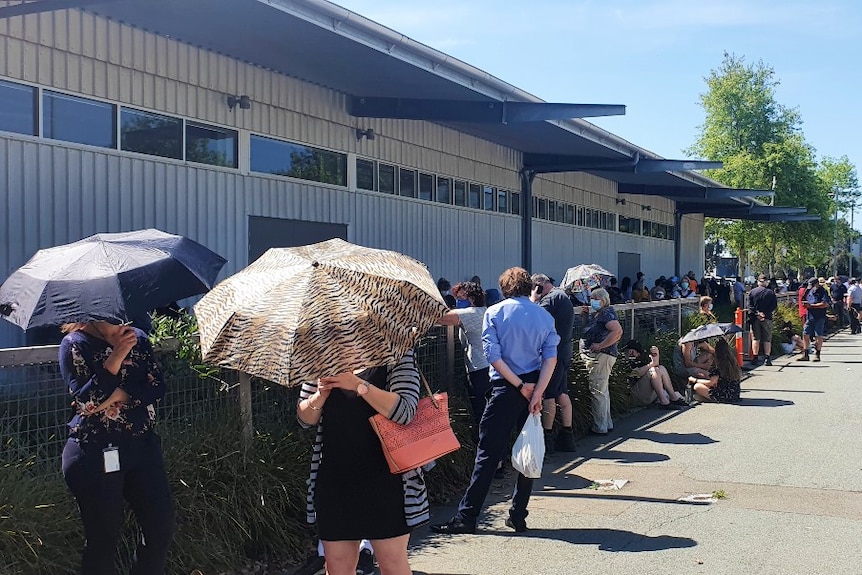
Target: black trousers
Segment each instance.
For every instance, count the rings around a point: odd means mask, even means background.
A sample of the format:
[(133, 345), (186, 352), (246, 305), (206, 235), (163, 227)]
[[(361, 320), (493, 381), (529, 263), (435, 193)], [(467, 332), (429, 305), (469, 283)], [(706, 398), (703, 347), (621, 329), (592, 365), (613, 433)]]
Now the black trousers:
[[(513, 429), (521, 430), (527, 418), (529, 403), (517, 389), (503, 380), (492, 380), (492, 389), (480, 423), (476, 458), (470, 483), (459, 505), (458, 516), (464, 523), (475, 524), (482, 509), (493, 479), (494, 473), (509, 446), (509, 438)], [(527, 507), (533, 487), (534, 480), (518, 473), (509, 514), (513, 520), (524, 520), (528, 514)], [(538, 372), (532, 372), (521, 376), (522, 380), (533, 383), (538, 380)]]
[[(860, 332), (860, 323), (857, 315), (853, 313), (849, 313), (851, 330), (852, 334), (856, 334)], [(858, 312), (862, 311), (862, 305), (858, 304), (852, 304), (850, 307)]]
[(120, 446), (120, 471), (105, 474), (102, 448), (84, 449), (72, 439), (66, 444), (63, 454), (63, 469), (64, 477), (78, 504), (86, 537), (81, 570), (82, 575), (114, 575), (117, 543), (123, 529), (125, 501), (129, 503), (142, 533), (130, 575), (164, 575), (167, 556), (175, 527), (175, 512), (163, 461), (160, 437), (152, 432), (141, 438), (132, 439)]

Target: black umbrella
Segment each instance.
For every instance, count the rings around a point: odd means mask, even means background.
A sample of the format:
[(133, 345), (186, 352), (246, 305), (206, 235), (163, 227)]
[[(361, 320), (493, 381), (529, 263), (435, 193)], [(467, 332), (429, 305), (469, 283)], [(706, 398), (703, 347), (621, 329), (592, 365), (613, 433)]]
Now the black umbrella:
[(698, 342), (713, 338), (727, 336), (725, 335), (734, 334), (742, 331), (741, 327), (733, 323), (709, 323), (693, 329), (680, 338), (679, 343)]
[(0, 287), (0, 315), (24, 329), (94, 320), (125, 322), (180, 299), (209, 291), (226, 260), (193, 240), (153, 229), (122, 233), (98, 234), (73, 243), (38, 251), (27, 263), (12, 274)]

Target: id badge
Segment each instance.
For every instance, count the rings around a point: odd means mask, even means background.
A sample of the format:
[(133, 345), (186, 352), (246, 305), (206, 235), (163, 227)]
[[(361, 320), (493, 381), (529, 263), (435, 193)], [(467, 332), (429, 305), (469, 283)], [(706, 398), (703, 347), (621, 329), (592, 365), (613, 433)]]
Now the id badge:
[(108, 446), (110, 447), (103, 449), (104, 467), (105, 474), (120, 471), (119, 447)]

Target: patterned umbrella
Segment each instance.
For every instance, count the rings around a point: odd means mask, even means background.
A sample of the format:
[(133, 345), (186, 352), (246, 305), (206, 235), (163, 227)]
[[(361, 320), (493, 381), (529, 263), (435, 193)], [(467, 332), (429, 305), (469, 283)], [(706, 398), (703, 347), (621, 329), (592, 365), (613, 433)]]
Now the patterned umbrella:
[(203, 293), (210, 289), (226, 260), (202, 245), (188, 238), (154, 229), (145, 229), (132, 232), (97, 234), (72, 243), (38, 251), (27, 263), (12, 274), (0, 287), (0, 316), (24, 329), (68, 323), (101, 320), (118, 323), (143, 317), (148, 312), (183, 298)]
[(609, 281), (613, 274), (599, 265), (595, 264), (582, 264), (568, 269), (560, 285), (563, 290), (575, 292), (589, 291), (597, 287), (608, 287)]
[(400, 253), (358, 246), (339, 239), (333, 239), (321, 243), (291, 248), (272, 248), (245, 269), (221, 282), (194, 306), (205, 361), (242, 371), (287, 386), (354, 369), (394, 363), (449, 309), (424, 264)]

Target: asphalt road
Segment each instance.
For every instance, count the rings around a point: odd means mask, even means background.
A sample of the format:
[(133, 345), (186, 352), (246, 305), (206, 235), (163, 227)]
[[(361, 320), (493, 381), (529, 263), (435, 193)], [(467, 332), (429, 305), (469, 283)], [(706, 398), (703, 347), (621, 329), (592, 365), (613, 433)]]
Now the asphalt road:
[[(476, 535), (441, 536), (422, 529), (411, 538), (410, 564), (417, 575), (575, 574), (842, 575), (862, 575), (862, 336), (852, 336), (845, 330), (826, 341), (822, 363), (800, 363), (785, 355), (777, 359), (772, 367), (760, 366), (744, 381), (741, 405), (702, 404), (677, 413), (648, 408), (615, 423), (615, 431), (607, 437), (581, 439), (578, 453), (553, 456), (531, 498), (528, 534), (516, 535), (504, 525), (514, 475), (494, 484), (487, 511)], [(624, 479), (629, 481), (618, 491), (599, 491), (592, 487), (596, 479)], [(682, 496), (723, 492), (724, 497), (709, 504), (682, 503)], [(446, 521), (455, 508), (435, 508), (432, 522)]]

